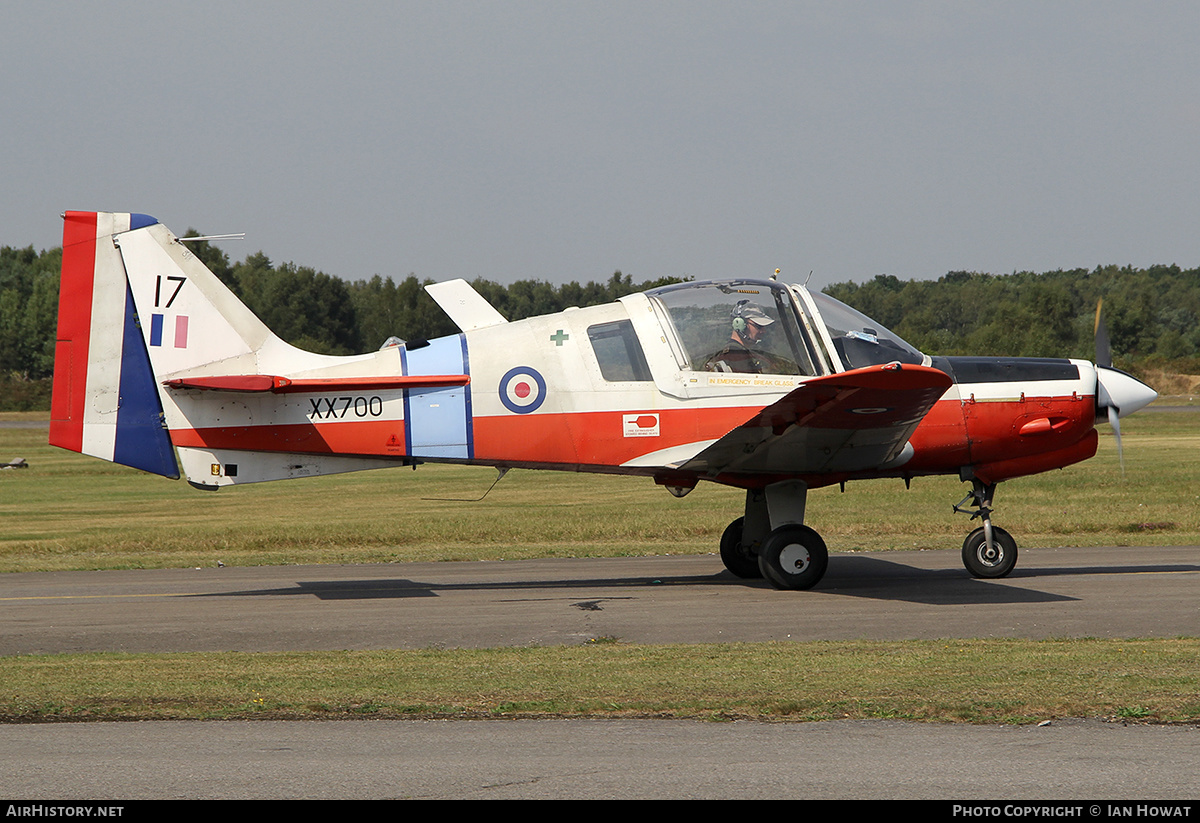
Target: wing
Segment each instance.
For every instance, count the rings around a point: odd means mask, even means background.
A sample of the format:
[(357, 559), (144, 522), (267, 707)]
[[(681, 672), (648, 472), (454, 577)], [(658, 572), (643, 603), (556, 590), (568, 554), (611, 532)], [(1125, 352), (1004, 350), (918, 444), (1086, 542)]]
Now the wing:
[(696, 454), (677, 468), (713, 475), (728, 473), (766, 473), (811, 474), (863, 471), (886, 467), (902, 458), (906, 444), (923, 417), (952, 384), (951, 378), (938, 369), (896, 363), (874, 366), (810, 380)]

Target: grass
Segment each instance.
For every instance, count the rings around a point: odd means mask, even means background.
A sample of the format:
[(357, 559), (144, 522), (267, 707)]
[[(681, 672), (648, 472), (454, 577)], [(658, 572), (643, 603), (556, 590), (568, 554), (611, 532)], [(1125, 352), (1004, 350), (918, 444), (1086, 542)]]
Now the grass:
[(845, 718), (887, 718), (925, 721), (1028, 723), (1054, 718), (1086, 716), (1157, 722), (1200, 722), (1200, 639), (1114, 641), (1084, 639), (1047, 641), (987, 640), (730, 644), (647, 646), (611, 642), (562, 647), (455, 650), (160, 655), (90, 654), (0, 658), (0, 720), (15, 722), (135, 719), (280, 719), (548, 717), (652, 717), (810, 721)]
[[(1025, 723), (1055, 717), (1102, 717), (1141, 722), (1200, 722), (1200, 640), (982, 640), (642, 646), (606, 637), (569, 647), (264, 654), (127, 655), (121, 653), (0, 657), (0, 722), (145, 718), (293, 718), (635, 716), (801, 720), (883, 717), (956, 722)], [(523, 471), (512, 472), (482, 502), (450, 502), (442, 498), (478, 498), (495, 478), (491, 469), (427, 466), (240, 487), (211, 493), (48, 447), (43, 428), (0, 428), (0, 462), (25, 456), (31, 468), (0, 472), (0, 571), (173, 567), (216, 564), (352, 563), (714, 552), (722, 530), (741, 510), (741, 493), (707, 484), (677, 501), (645, 479)], [(1200, 409), (1194, 412), (1137, 415), (1122, 422), (1126, 468), (1122, 477), (1111, 432), (1102, 427), (1100, 454), (1082, 465), (1001, 485), (996, 518), (1023, 546), (1200, 544)], [(949, 510), (967, 491), (955, 478), (925, 478), (906, 491), (900, 481), (861, 482), (811, 493), (807, 514), (834, 551), (957, 548), (972, 523)], [(0, 419), (45, 419), (45, 414), (0, 414)]]
[[(223, 562), (227, 565), (350, 563), (578, 556), (693, 554), (714, 552), (722, 530), (742, 509), (742, 493), (705, 483), (678, 501), (647, 479), (534, 471), (512, 471), (480, 502), (461, 502), (484, 494), (496, 475), (487, 468), (427, 465), (238, 487), (209, 492), (47, 446), (44, 430), (0, 428), (0, 463), (21, 455), (31, 463), (29, 469), (0, 472), (0, 572), (79, 569), (190, 567)], [(1123, 420), (1126, 468), (1122, 477), (1112, 436), (1103, 426), (1099, 456), (1081, 465), (1000, 485), (994, 518), (1025, 546), (1200, 544), (1200, 409), (1194, 412), (1144, 414)], [(834, 551), (957, 548), (974, 523), (950, 510), (969, 488), (952, 477), (916, 478), (907, 492), (900, 480), (862, 481), (811, 492), (807, 517)]]

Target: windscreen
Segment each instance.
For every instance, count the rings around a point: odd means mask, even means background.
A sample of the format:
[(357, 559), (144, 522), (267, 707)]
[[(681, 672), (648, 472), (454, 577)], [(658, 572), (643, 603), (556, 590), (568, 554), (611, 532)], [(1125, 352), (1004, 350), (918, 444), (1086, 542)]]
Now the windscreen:
[(880, 324), (858, 311), (824, 293), (809, 291), (810, 295), (815, 303), (839, 357), (847, 369), (897, 362), (920, 365), (924, 359), (922, 353)]

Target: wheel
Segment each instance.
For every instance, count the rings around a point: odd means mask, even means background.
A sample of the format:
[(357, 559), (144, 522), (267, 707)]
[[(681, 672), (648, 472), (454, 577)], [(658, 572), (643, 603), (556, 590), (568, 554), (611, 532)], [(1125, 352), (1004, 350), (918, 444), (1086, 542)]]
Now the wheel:
[(1011, 572), (1017, 562), (1018, 552), (1016, 542), (1008, 532), (993, 525), (992, 532), (994, 550), (990, 554), (987, 546), (983, 527), (979, 527), (970, 533), (964, 541), (962, 551), (963, 564), (973, 577), (990, 579), (1005, 577)]
[(826, 545), (817, 532), (806, 526), (795, 524), (787, 524), (773, 530), (763, 542), (758, 559), (761, 573), (776, 589), (803, 590), (811, 588), (821, 580), (827, 568), (828, 556)]
[(759, 568), (757, 556), (742, 544), (744, 517), (740, 517), (729, 524), (722, 536), (720, 542), (720, 556), (726, 568), (737, 577), (747, 579), (760, 578), (762, 574)]

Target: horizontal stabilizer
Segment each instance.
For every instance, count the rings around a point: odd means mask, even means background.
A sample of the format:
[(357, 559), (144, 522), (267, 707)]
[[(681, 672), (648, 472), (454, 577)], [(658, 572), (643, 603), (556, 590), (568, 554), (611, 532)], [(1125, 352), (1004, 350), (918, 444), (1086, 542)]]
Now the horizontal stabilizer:
[(272, 375), (235, 375), (180, 378), (164, 381), (163, 385), (170, 389), (183, 390), (187, 389), (231, 392), (270, 392), (276, 394), (399, 389), (420, 390), (434, 388), (464, 386), (471, 382), (468, 374), (454, 375), (432, 375), (295, 379)]

